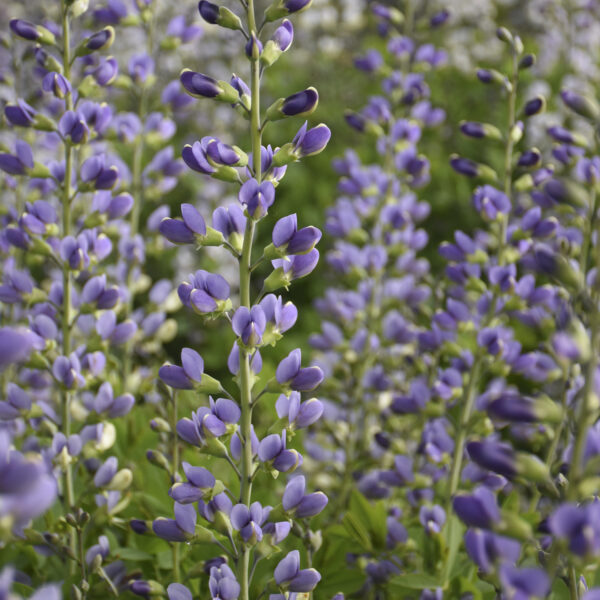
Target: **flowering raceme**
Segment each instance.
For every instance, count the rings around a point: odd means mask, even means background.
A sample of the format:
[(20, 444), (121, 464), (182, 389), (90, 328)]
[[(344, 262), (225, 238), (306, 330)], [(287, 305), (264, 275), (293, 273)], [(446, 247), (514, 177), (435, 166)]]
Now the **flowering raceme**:
[[(318, 514), (328, 502), (324, 493), (304, 494), (304, 478), (292, 474), (303, 462), (299, 451), (289, 446), (296, 430), (314, 423), (321, 414), (317, 400), (300, 401), (300, 392), (313, 390), (324, 379), (319, 367), (302, 367), (300, 348), (281, 360), (273, 378), (263, 378), (260, 349), (277, 343), (299, 316), (294, 305), (271, 293), (312, 272), (320, 256), (315, 247), (321, 235), (316, 227), (298, 228), (298, 215), (281, 218), (273, 227), (272, 242), (256, 260), (253, 256), (257, 227), (265, 224), (276, 201), (276, 191), (288, 164), (324, 150), (331, 134), (324, 124), (310, 129), (305, 122), (293, 142), (273, 150), (262, 145), (263, 132), (272, 120), (309, 114), (317, 107), (318, 95), (313, 88), (276, 101), (262, 114), (260, 72), (268, 69), (291, 45), (294, 27), (289, 19), (282, 20), (268, 42), (261, 42), (253, 2), (247, 4), (241, 18), (226, 8), (200, 1), (199, 13), (207, 22), (235, 30), (239, 37), (247, 36), (246, 54), (250, 67), (250, 85), (234, 75), (229, 82), (186, 69), (179, 76), (184, 90), (193, 97), (212, 99), (241, 109), (249, 119), (251, 144), (247, 152), (208, 135), (182, 149), (185, 165), (202, 175), (239, 185), (238, 204), (215, 209), (211, 227), (191, 203), (181, 204), (181, 219), (164, 217), (158, 229), (172, 243), (222, 247), (235, 257), (239, 266), (238, 281), (229, 281), (221, 275), (200, 268), (177, 288), (182, 304), (204, 318), (227, 318), (235, 338), (227, 365), (237, 384), (238, 393), (229, 392), (227, 384), (207, 374), (202, 356), (192, 348), (181, 349), (181, 364), (164, 364), (158, 372), (171, 408), (171, 424), (155, 420), (155, 429), (171, 433), (172, 447), (169, 460), (161, 451), (150, 450), (147, 458), (169, 472), (173, 484), (169, 492), (174, 502), (174, 519), (159, 517), (152, 522), (153, 534), (173, 544), (173, 580), (166, 590), (169, 598), (192, 597), (191, 589), (180, 585), (180, 565), (197, 545), (212, 544), (227, 555), (210, 567), (209, 591), (212, 598), (255, 598), (253, 589), (272, 589), (275, 597), (286, 598), (288, 592), (311, 592), (322, 577), (314, 568), (300, 569), (300, 553), (295, 549), (272, 571), (261, 574), (261, 584), (252, 579), (259, 562), (274, 553), (290, 533), (305, 541), (311, 534), (307, 519)], [(275, 423), (269, 432), (253, 427), (258, 404), (263, 395), (280, 393), (277, 411), (288, 420)], [(264, 506), (253, 498), (253, 489), (281, 473), (292, 476), (283, 495), (276, 493), (276, 506)], [(178, 415), (178, 395), (185, 389), (211, 395), (208, 406), (200, 406), (189, 418)], [(232, 471), (179, 461), (179, 438), (198, 449), (203, 460), (212, 455)], [(308, 3), (287, 3), (265, 13), (265, 22), (276, 22), (308, 7)], [(257, 296), (252, 285), (254, 271), (270, 265), (272, 269)], [(157, 581), (137, 582), (134, 593), (142, 595), (159, 588)], [(303, 487), (291, 499), (287, 490), (300, 481)], [(135, 531), (146, 532), (137, 519), (131, 523)], [(178, 473), (182, 466), (188, 482), (182, 482)], [(179, 542), (193, 545), (180, 550)]]
[[(448, 599), (590, 600), (599, 599), (600, 312), (598, 208), (600, 104), (596, 98), (598, 9), (593, 2), (398, 1), (385, 3), (296, 0), (166, 3), (155, 0), (58, 0), (46, 3), (6, 1), (0, 63), (0, 597), (22, 600), (144, 598), (238, 600)], [(320, 153), (332, 148), (341, 155), (330, 169)], [(514, 26), (492, 31), (497, 16)]]

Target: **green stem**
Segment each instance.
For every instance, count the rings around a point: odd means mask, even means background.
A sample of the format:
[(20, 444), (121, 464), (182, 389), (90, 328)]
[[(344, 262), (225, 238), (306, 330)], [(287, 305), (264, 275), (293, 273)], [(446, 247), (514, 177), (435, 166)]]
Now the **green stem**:
[(577, 575), (576, 571), (574, 567), (569, 567), (569, 584), (570, 600), (579, 600), (579, 597), (577, 581)]
[(475, 358), (468, 382), (463, 395), (463, 409), (461, 413), (450, 474), (447, 502), (450, 503), (460, 484), (460, 478), (468, 425), (474, 406), (477, 393), (477, 387), (482, 365), (482, 355), (480, 354)]
[[(62, 344), (62, 354), (68, 357), (71, 352), (71, 331), (72, 277), (68, 262), (64, 261), (63, 266)], [(71, 232), (71, 181), (73, 169), (73, 149), (68, 141), (64, 143), (65, 173), (63, 184), (62, 207), (62, 237), (68, 236)], [(64, 75), (66, 79), (70, 80), (71, 51), (70, 46), (70, 25), (69, 10), (65, 1), (63, 0), (62, 7), (63, 49), (63, 57)], [(72, 467), (68, 463), (64, 469), (64, 498), (65, 510), (70, 511), (74, 506), (74, 491)], [(64, 389), (61, 402), (62, 432), (67, 438), (71, 432), (70, 395), (68, 391)], [(71, 529), (69, 536), (69, 546), (75, 556), (77, 555), (77, 533)], [(66, 110), (73, 110), (73, 99), (71, 93), (66, 93)], [(74, 571), (75, 563), (71, 563)], [(84, 564), (81, 569), (85, 569)]]
[[(594, 406), (594, 398), (593, 383), (598, 362), (597, 350), (600, 334), (600, 316), (598, 312), (598, 305), (599, 297), (597, 281), (591, 293), (594, 309), (590, 317), (590, 328), (591, 332), (590, 347), (590, 355), (587, 365), (586, 375), (581, 400), (581, 404), (575, 425), (576, 431), (568, 479), (569, 483), (568, 494), (570, 498), (574, 499), (579, 481), (582, 473), (584, 449), (588, 430), (593, 420), (595, 411)], [(586, 250), (586, 255), (582, 262), (582, 266), (587, 267), (588, 256), (593, 232), (597, 227), (598, 199), (596, 193), (592, 191), (590, 225), (586, 232), (583, 246)], [(596, 247), (595, 266), (600, 269), (600, 244), (597, 240)], [(583, 271), (584, 277), (587, 271)]]
[[(240, 502), (248, 506), (251, 502), (253, 460), (251, 442), (252, 404), (250, 353), (240, 346), (240, 383), (241, 419), (240, 426), (243, 449), (242, 456), (240, 490)], [(251, 101), (250, 128), (253, 157), (254, 176), (259, 183), (262, 177), (261, 162), (261, 151), (262, 135), (260, 123), (260, 64), (258, 58), (251, 58)], [(251, 307), (250, 298), (252, 263), (252, 249), (256, 223), (248, 216), (241, 256), (239, 260), (240, 306)], [(238, 568), (238, 576), (241, 589), (240, 600), (250, 600), (250, 549), (244, 545)], [(254, 6), (254, 0), (248, 0), (246, 9), (249, 35), (257, 34)]]
[[(508, 125), (507, 130), (507, 141), (505, 149), (504, 168), (504, 193), (509, 198), (511, 197), (512, 185), (512, 165), (514, 146), (513, 131), (516, 119), (516, 105), (518, 78), (518, 59), (517, 54), (513, 49), (512, 53), (513, 61), (512, 67), (511, 86), (509, 97)], [(506, 244), (506, 240), (508, 221), (508, 214), (503, 214), (500, 223), (500, 233), (499, 242), (498, 261), (500, 265), (504, 264), (504, 248)]]
[[(174, 483), (177, 481), (177, 474), (179, 470), (179, 444), (176, 429), (178, 417), (178, 411), (177, 392), (174, 390), (172, 397), (171, 419), (172, 441), (172, 479)], [(173, 582), (181, 582), (180, 569), (180, 543), (173, 543), (172, 546), (173, 570)]]
[[(79, 554), (79, 560), (83, 582), (87, 582), (87, 570), (86, 566), (84, 549), (83, 532), (83, 528), (78, 525), (76, 534), (77, 538)], [(85, 600), (87, 596), (87, 592), (84, 585), (82, 590), (81, 588), (82, 595), (82, 599)]]
[[(483, 357), (480, 353), (475, 359), (463, 397), (463, 405), (458, 428), (454, 454), (451, 467), (447, 502), (450, 503), (459, 486), (467, 429), (473, 410), (477, 393), (477, 386), (480, 375)], [(511, 198), (512, 184), (512, 165), (514, 146), (514, 141), (512, 134), (515, 125), (516, 113), (516, 104), (518, 77), (518, 58), (513, 49), (513, 63), (508, 108), (507, 140), (505, 149), (503, 187), (507, 197)], [(504, 250), (506, 243), (506, 236), (508, 220), (508, 215), (502, 215), (498, 241), (498, 264), (504, 264)], [(490, 310), (482, 326), (486, 327), (493, 315), (496, 302), (496, 294), (491, 301)]]
[[(143, 126), (136, 142), (133, 158), (132, 173), (132, 194), (134, 201), (130, 216), (130, 234), (132, 238), (139, 233), (142, 206), (144, 201), (144, 188), (142, 178), (142, 166), (145, 147), (145, 132)], [(158, 0), (154, 0), (150, 6), (151, 14), (148, 28), (146, 26), (147, 54), (152, 57), (154, 50), (154, 35)], [(147, 94), (148, 88), (147, 84), (143, 82), (139, 97), (138, 114), (143, 121), (147, 111)], [(123, 371), (125, 378), (130, 374), (133, 350), (133, 341), (126, 343), (123, 365)], [(128, 298), (126, 315), (130, 315), (133, 309), (134, 301), (133, 289), (135, 281), (133, 268), (128, 274), (128, 286), (130, 293)]]

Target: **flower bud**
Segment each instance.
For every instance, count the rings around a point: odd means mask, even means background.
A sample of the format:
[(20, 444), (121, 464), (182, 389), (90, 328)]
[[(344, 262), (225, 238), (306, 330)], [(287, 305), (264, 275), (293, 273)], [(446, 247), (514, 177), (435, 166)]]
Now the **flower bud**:
[(184, 88), (189, 95), (198, 98), (212, 98), (219, 101), (234, 104), (238, 102), (239, 98), (239, 93), (235, 88), (225, 81), (220, 81), (203, 74), (194, 72), (188, 69), (184, 69), (180, 75), (180, 80)]
[(56, 40), (54, 34), (44, 26), (36, 25), (28, 21), (20, 19), (12, 19), (9, 24), (11, 29), (14, 34), (23, 39), (30, 41), (35, 41), (41, 44), (54, 44)]
[(546, 107), (546, 99), (542, 96), (536, 96), (536, 97), (526, 102), (522, 110), (522, 114), (524, 117), (528, 117), (544, 112)]
[(266, 115), (269, 120), (273, 121), (292, 116), (306, 116), (312, 113), (317, 107), (319, 98), (317, 90), (312, 86), (307, 89), (292, 95), (284, 99), (280, 98), (267, 109)]
[(112, 44), (114, 42), (115, 34), (113, 27), (109, 26), (93, 34), (82, 41), (75, 51), (75, 56), (84, 56), (96, 51), (108, 49)]
[(476, 74), (478, 78), (482, 83), (486, 84), (490, 84), (492, 83), (506, 85), (506, 77), (496, 70), (492, 69), (478, 69)]
[(462, 121), (460, 124), (460, 130), (465, 136), (475, 138), (487, 138), (501, 140), (502, 138), (502, 134), (498, 128), (491, 124), (467, 121)]
[(308, 8), (312, 4), (312, 0), (275, 0), (271, 6), (266, 9), (264, 16), (265, 22), (271, 22), (294, 13), (298, 13)]
[(110, 482), (106, 487), (107, 490), (112, 491), (123, 491), (131, 485), (133, 477), (132, 473), (130, 469), (122, 469), (116, 473)]
[(520, 70), (524, 70), (530, 68), (535, 64), (536, 60), (536, 56), (533, 54), (525, 54), (520, 60), (518, 65), (518, 69)]
[(490, 167), (455, 154), (451, 156), (450, 163), (452, 167), (457, 173), (470, 177), (492, 182), (497, 180), (497, 173)]
[(198, 8), (200, 15), (207, 23), (216, 24), (222, 27), (234, 30), (242, 30), (243, 26), (239, 17), (229, 9), (223, 6), (219, 6), (205, 0), (199, 2)]
[(577, 93), (570, 90), (565, 89), (561, 91), (561, 97), (566, 106), (581, 116), (596, 121), (600, 119), (600, 105), (594, 100), (586, 96)]

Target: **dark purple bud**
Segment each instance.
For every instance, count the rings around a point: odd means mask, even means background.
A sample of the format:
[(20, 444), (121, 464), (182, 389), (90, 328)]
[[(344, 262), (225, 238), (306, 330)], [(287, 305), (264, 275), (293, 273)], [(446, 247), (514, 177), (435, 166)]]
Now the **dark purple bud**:
[(21, 19), (12, 19), (9, 23), (10, 28), (15, 35), (29, 41), (36, 41), (45, 44), (53, 44), (55, 41), (55, 36), (50, 30), (42, 26), (36, 25), (28, 21)]
[(449, 20), (450, 14), (448, 10), (444, 9), (433, 15), (430, 19), (430, 26), (434, 28), (439, 27), (443, 25)]
[(111, 27), (106, 27), (106, 28), (96, 33), (89, 37), (85, 45), (88, 50), (95, 51), (108, 48), (113, 43), (115, 35), (114, 29)]
[(304, 10), (309, 7), (313, 0), (284, 0), (283, 4), (288, 12), (290, 14), (298, 12)]
[(464, 122), (460, 124), (460, 129), (463, 134), (469, 137), (477, 138), (481, 138), (485, 137), (485, 132), (483, 124), (475, 122)]
[(180, 80), (183, 86), (188, 93), (193, 96), (197, 97), (216, 98), (222, 91), (217, 80), (203, 74), (198, 73), (185, 69), (180, 76)]
[(467, 450), (470, 458), (479, 466), (484, 469), (490, 470), (511, 479), (515, 477), (517, 473), (514, 450), (508, 444), (487, 440), (481, 441), (474, 441), (467, 444)]
[(519, 158), (517, 164), (520, 167), (530, 168), (538, 166), (541, 162), (541, 154), (539, 150), (535, 148), (531, 148), (533, 149), (523, 152)]
[(600, 118), (600, 105), (594, 100), (588, 97), (578, 94), (572, 90), (563, 89), (561, 92), (561, 97), (566, 106), (581, 116), (596, 121)]
[(536, 58), (534, 54), (526, 54), (520, 59), (519, 64), (518, 66), (519, 70), (523, 70), (527, 69), (531, 67), (535, 64)]
[(540, 113), (544, 111), (546, 106), (546, 102), (545, 98), (541, 96), (538, 96), (528, 101), (527, 101), (523, 109), (524, 116), (529, 117)]
[(37, 41), (40, 36), (40, 34), (37, 29), (36, 25), (28, 21), (20, 19), (12, 19), (9, 24), (12, 31), (16, 35), (26, 40), (31, 41)]
[(292, 116), (307, 115), (314, 111), (318, 103), (319, 96), (317, 90), (313, 86), (303, 91), (292, 95), (286, 98), (281, 105), (280, 112), (286, 116)]
[(199, 12), (202, 18), (207, 22), (211, 24), (216, 24), (219, 16), (219, 6), (205, 0), (200, 1), (198, 6)]
[(245, 46), (245, 52), (248, 58), (255, 59), (259, 58), (263, 50), (263, 45), (262, 43), (253, 32)]

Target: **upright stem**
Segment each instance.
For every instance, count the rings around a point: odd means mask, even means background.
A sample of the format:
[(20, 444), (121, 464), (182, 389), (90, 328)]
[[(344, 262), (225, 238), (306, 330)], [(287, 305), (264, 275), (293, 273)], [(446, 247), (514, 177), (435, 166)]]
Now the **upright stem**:
[[(178, 435), (176, 429), (178, 417), (178, 410), (177, 393), (175, 390), (172, 395), (171, 412), (172, 456), (172, 475), (173, 483), (177, 482), (177, 474), (179, 470), (179, 446)], [(173, 570), (173, 582), (180, 582), (180, 543), (173, 543), (172, 546)]]
[[(142, 165), (145, 146), (145, 134), (143, 121), (147, 110), (147, 95), (148, 87), (146, 82), (143, 82), (139, 96), (138, 114), (142, 120), (142, 128), (135, 145), (132, 170), (132, 193), (134, 201), (130, 216), (130, 234), (132, 238), (139, 233), (141, 211), (144, 199), (144, 188), (142, 178)], [(154, 0), (150, 7), (151, 14), (149, 24), (146, 29), (147, 49), (148, 56), (152, 56), (154, 48), (154, 33), (158, 0)], [(126, 343), (123, 365), (123, 372), (126, 378), (131, 371), (131, 367), (133, 348), (133, 341)], [(132, 313), (134, 302), (134, 296), (133, 289), (135, 281), (134, 272), (132, 268), (128, 275), (128, 287), (130, 292), (127, 304), (127, 316)]]
[[(505, 195), (509, 198), (511, 197), (512, 183), (512, 165), (514, 145), (513, 132), (516, 119), (516, 103), (518, 79), (518, 59), (516, 51), (512, 50), (512, 67), (511, 86), (509, 96), (509, 105), (507, 131), (507, 141), (505, 151), (503, 186)], [(508, 214), (502, 214), (500, 225), (500, 233), (498, 255), (498, 260), (500, 265), (504, 264), (504, 248), (506, 244), (506, 239), (508, 220)]]
[[(451, 467), (447, 502), (450, 503), (459, 486), (464, 450), (466, 441), (468, 424), (471, 418), (477, 394), (477, 390), (483, 359), (482, 355), (478, 354), (475, 359), (463, 397), (463, 405), (457, 433), (454, 454)], [(508, 102), (508, 117), (503, 179), (503, 189), (506, 196), (510, 198), (512, 189), (512, 165), (514, 145), (513, 132), (516, 116), (516, 104), (518, 77), (518, 64), (516, 52), (513, 50), (511, 85)], [(504, 250), (506, 243), (506, 238), (508, 219), (508, 214), (503, 214), (500, 223), (500, 228), (498, 242), (498, 261), (500, 265), (504, 264)], [(490, 309), (481, 327), (487, 327), (494, 314), (496, 303), (496, 295), (491, 300)]]
[[(240, 346), (240, 362), (241, 440), (243, 446), (241, 470), (240, 495), (240, 502), (248, 506), (251, 502), (253, 460), (251, 442), (252, 406), (250, 360), (250, 353)], [(260, 66), (258, 58), (251, 58), (251, 103), (250, 126), (253, 161), (254, 177), (260, 183), (262, 177), (261, 162), (260, 77)], [(240, 306), (250, 307), (251, 268), (252, 262), (252, 249), (256, 223), (248, 216), (241, 256), (239, 262), (240, 296)], [(238, 577), (241, 588), (241, 600), (250, 600), (249, 592), (250, 582), (250, 548), (244, 546), (238, 569)], [(257, 34), (254, 6), (254, 0), (248, 0), (246, 9), (249, 35)]]
[[(598, 363), (597, 350), (600, 339), (600, 318), (598, 306), (600, 299), (597, 280), (591, 292), (591, 298), (593, 306), (590, 316), (590, 355), (587, 365), (586, 373), (579, 411), (575, 425), (575, 438), (568, 479), (569, 483), (568, 494), (571, 500), (577, 497), (577, 486), (581, 477), (583, 465), (583, 457), (588, 430), (591, 424), (595, 413), (593, 384)], [(586, 231), (583, 247), (586, 256), (582, 259), (583, 276), (586, 277), (588, 256), (593, 233), (598, 227), (597, 213), (598, 209), (598, 201), (596, 193), (592, 191), (591, 200), (591, 207), (590, 224)], [(596, 268), (600, 269), (600, 239), (596, 239), (595, 264)]]
[(482, 364), (482, 358), (479, 354), (474, 362), (463, 398), (463, 408), (460, 419), (456, 440), (453, 459), (451, 468), (449, 486), (449, 492), (447, 496), (448, 503), (450, 503), (459, 486), (462, 467), (462, 463), (467, 433), (468, 424), (470, 420), (477, 394), (477, 386)]
[[(64, 141), (65, 172), (63, 184), (62, 207), (62, 237), (71, 235), (71, 197), (72, 193), (71, 182), (73, 166), (73, 152), (70, 142)], [(62, 347), (62, 354), (68, 357), (71, 352), (71, 314), (72, 278), (68, 263), (66, 260), (63, 265)], [(63, 49), (63, 65), (65, 79), (70, 80), (71, 51), (70, 46), (70, 27), (69, 10), (65, 1), (63, 0), (62, 7)], [(69, 511), (74, 507), (74, 494), (72, 469), (70, 464), (66, 464), (64, 468), (64, 498), (65, 508)], [(67, 438), (71, 432), (70, 395), (68, 391), (64, 389), (62, 397), (61, 409), (62, 421), (62, 431)], [(72, 528), (69, 537), (69, 545), (74, 555), (77, 555), (77, 534)], [(66, 110), (73, 110), (73, 100), (72, 95), (69, 91), (66, 95)]]

